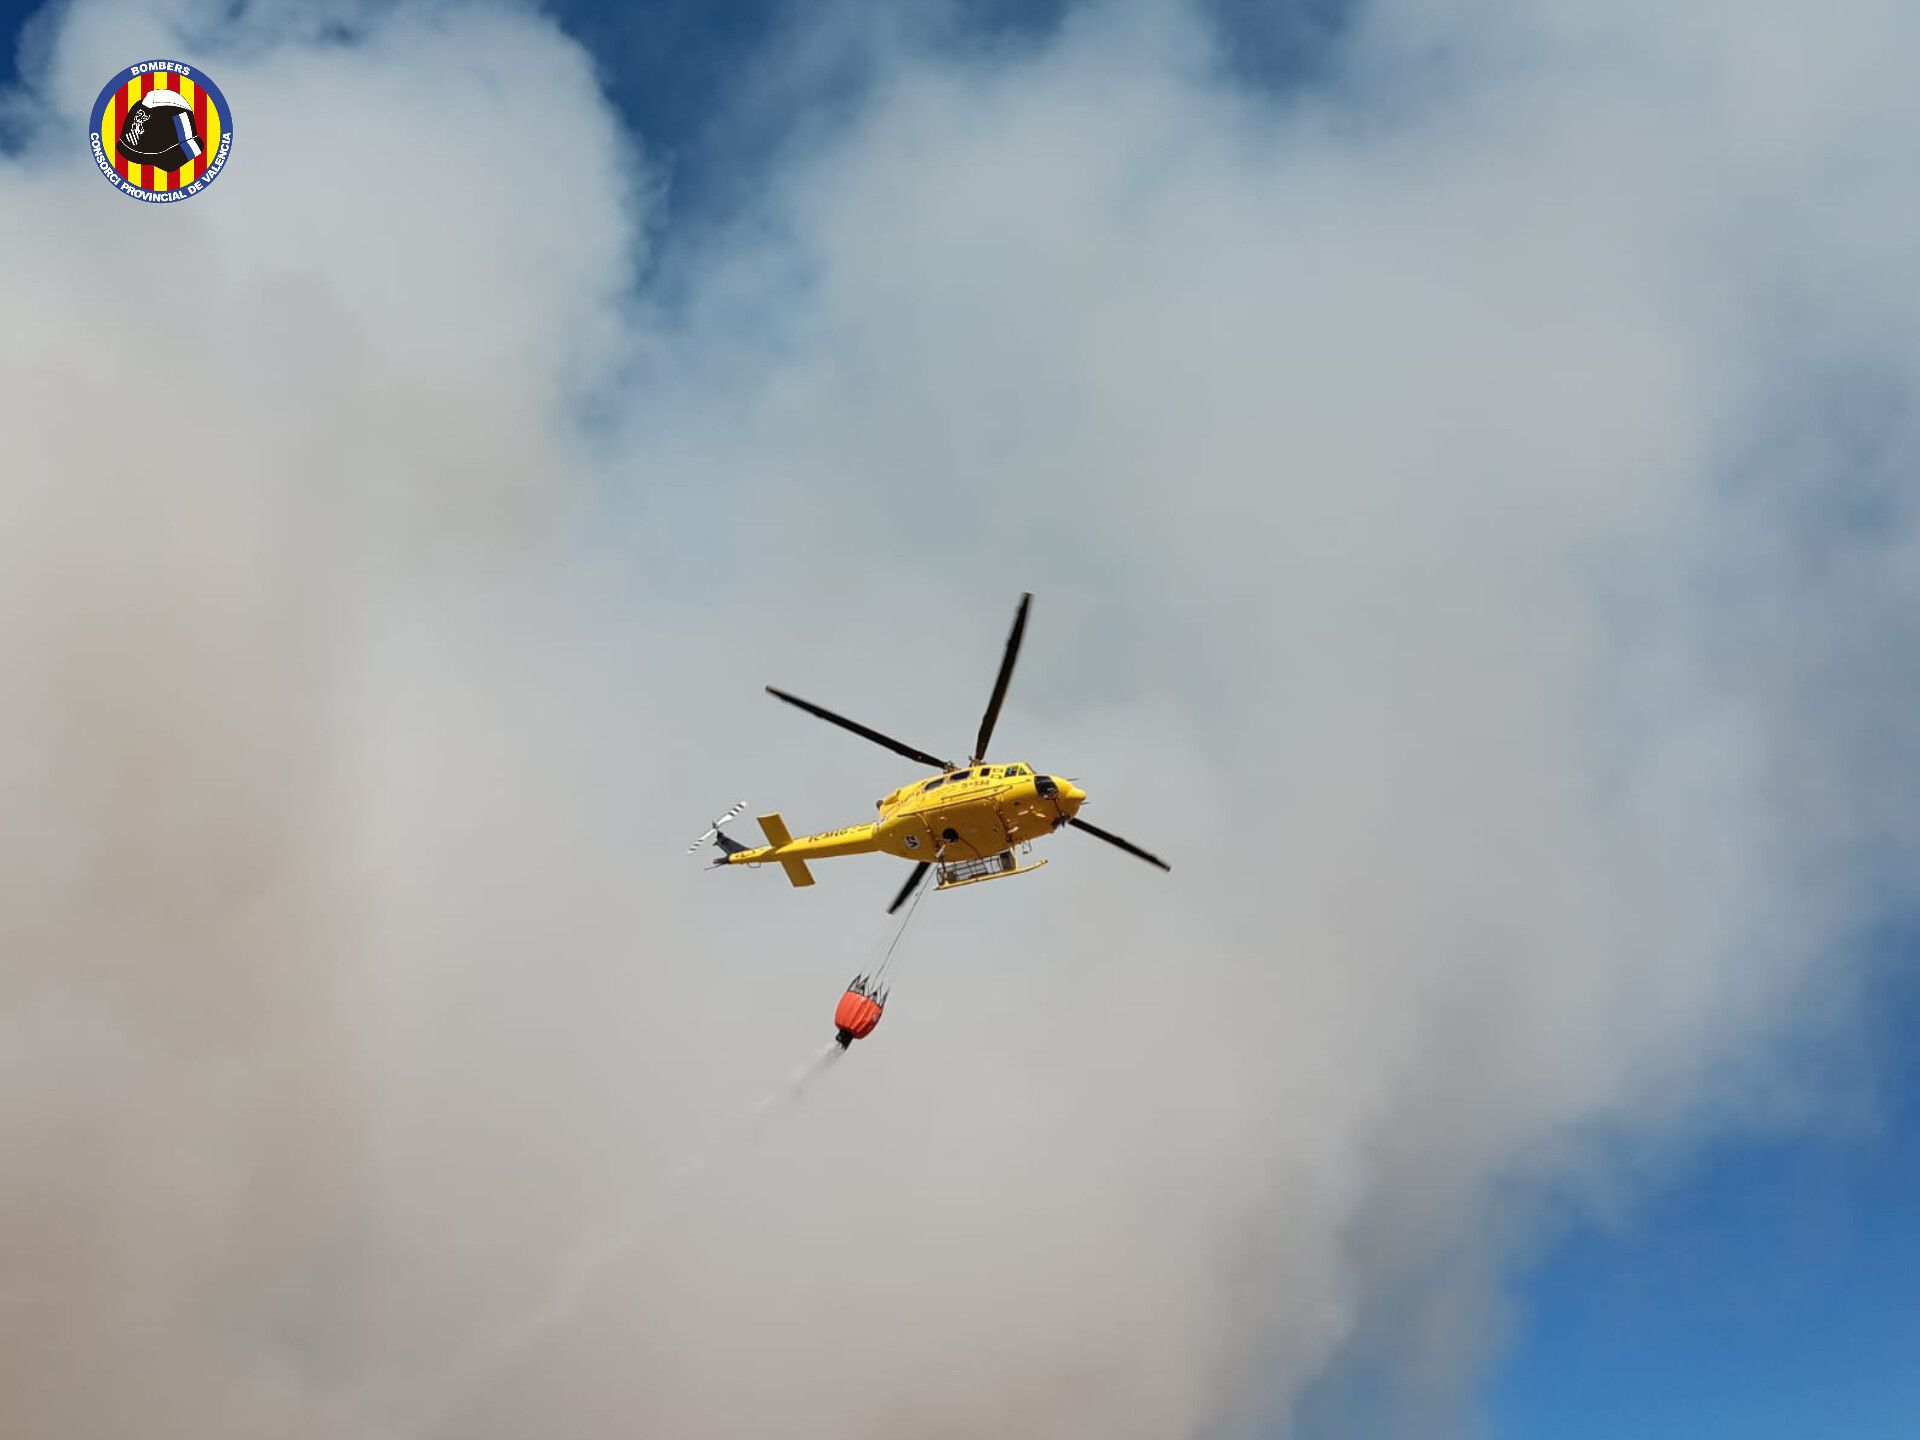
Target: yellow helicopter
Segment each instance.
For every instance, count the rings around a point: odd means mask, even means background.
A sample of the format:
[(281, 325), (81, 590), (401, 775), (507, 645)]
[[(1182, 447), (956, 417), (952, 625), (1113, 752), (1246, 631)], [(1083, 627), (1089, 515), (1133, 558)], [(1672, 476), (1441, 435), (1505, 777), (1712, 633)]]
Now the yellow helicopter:
[(887, 911), (893, 914), (911, 897), (930, 869), (937, 869), (937, 885), (941, 890), (1031, 871), (1046, 863), (1019, 864), (1014, 851), (1066, 825), (1102, 840), (1169, 872), (1171, 867), (1157, 856), (1078, 817), (1086, 793), (1070, 781), (1015, 763), (987, 763), (984, 759), (1016, 662), (1033, 595), (1022, 594), (970, 760), (960, 767), (775, 687), (765, 687), (777, 698), (941, 773), (900, 787), (876, 802), (877, 821), (794, 838), (778, 813), (756, 817), (768, 844), (751, 848), (725, 834), (721, 828), (745, 809), (744, 801), (716, 820), (690, 848), (689, 854), (712, 841), (723, 854), (711, 867), (779, 863), (794, 887), (814, 884), (808, 861), (880, 850), (917, 862)]

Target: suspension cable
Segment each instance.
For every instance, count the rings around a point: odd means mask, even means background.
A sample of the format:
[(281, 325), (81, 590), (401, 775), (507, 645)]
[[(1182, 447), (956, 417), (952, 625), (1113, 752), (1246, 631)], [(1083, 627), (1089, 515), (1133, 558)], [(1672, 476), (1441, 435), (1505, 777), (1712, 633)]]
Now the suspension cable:
[(922, 901), (930, 888), (923, 877), (921, 884), (917, 887), (906, 913), (878, 965), (872, 973), (871, 978), (876, 987), (894, 963), (895, 954), (914, 918)]

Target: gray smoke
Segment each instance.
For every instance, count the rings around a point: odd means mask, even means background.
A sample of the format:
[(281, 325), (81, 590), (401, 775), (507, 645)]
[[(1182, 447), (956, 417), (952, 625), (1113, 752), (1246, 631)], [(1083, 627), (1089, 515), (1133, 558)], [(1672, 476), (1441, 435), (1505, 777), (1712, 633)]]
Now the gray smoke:
[[(1325, 76), (1278, 99), (1235, 86), (1203, 23), (1177, 4), (1088, 5), (1026, 54), (960, 54), (880, 25), (862, 101), (784, 153), (738, 221), (650, 260), (662, 196), (579, 51), (539, 14), (493, 7), (134, 9), (79, 3), (45, 23), (14, 113), (38, 117), (24, 152), (1, 161), (0, 568), (0, 1142), (0, 1431), (25, 1437), (406, 1435), (463, 1366), (567, 1283), (598, 1238), (671, 1214), (468, 1389), (443, 1434), (1194, 1437), (1274, 1427), (1343, 1356), (1372, 1355), (1397, 1398), (1376, 1433), (1471, 1427), (1474, 1380), (1500, 1339), (1502, 1276), (1547, 1207), (1612, 1201), (1710, 1128), (1821, 1114), (1808, 1059), (1845, 1032), (1862, 928), (1911, 897), (1920, 534), (1912, 512), (1920, 311), (1911, 9), (1890, 3), (1588, 7), (1457, 0), (1363, 9)], [(966, 743), (1019, 589), (1039, 598), (996, 750), (1081, 779), (1092, 818), (1172, 858), (1170, 878), (1082, 837), (1057, 836), (1038, 875), (929, 899), (884, 1027), (826, 1085), (676, 1196), (673, 1166), (792, 1055), (819, 1041), (901, 872), (877, 859), (828, 862), (800, 893), (773, 872), (703, 875), (681, 852), (707, 816), (744, 794), (800, 831), (858, 820), (911, 769), (761, 697), (776, 682), (937, 751)], [(204, 62), (236, 108), (235, 161), (204, 198), (160, 208), (115, 197), (74, 138), (105, 77), (147, 52)]]

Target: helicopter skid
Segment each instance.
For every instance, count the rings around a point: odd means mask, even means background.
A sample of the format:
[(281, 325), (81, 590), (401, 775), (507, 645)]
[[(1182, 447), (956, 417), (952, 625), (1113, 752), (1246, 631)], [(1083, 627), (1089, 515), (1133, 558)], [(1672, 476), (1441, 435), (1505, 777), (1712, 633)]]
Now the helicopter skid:
[(945, 890), (1031, 872), (1044, 866), (1047, 862), (1045, 858), (1024, 866), (1018, 864), (1013, 851), (1009, 850), (983, 858), (943, 863), (936, 865), (936, 889)]

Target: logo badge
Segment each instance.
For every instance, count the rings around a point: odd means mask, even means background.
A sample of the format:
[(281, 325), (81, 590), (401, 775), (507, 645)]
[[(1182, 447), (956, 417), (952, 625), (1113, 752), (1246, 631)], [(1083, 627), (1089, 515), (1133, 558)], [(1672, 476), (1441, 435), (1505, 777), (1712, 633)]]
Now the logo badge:
[(191, 66), (169, 59), (138, 63), (116, 74), (102, 90), (91, 115), (91, 141), (95, 163), (105, 178), (125, 195), (152, 203), (173, 202), (199, 194), (218, 176), (230, 156), (233, 138), (232, 115), (221, 92), (205, 74)]

